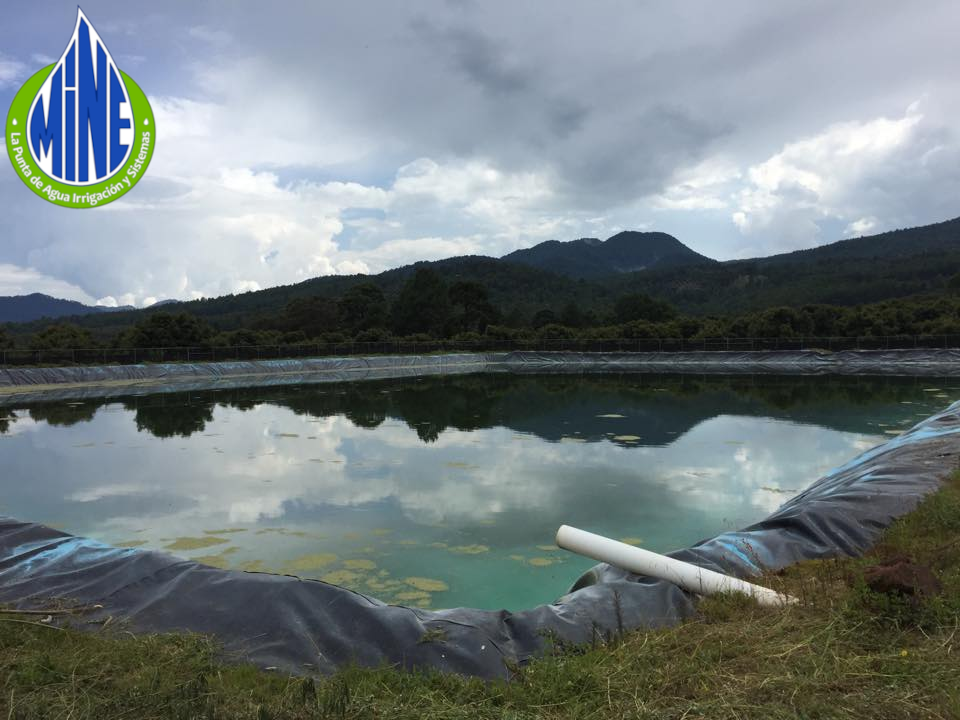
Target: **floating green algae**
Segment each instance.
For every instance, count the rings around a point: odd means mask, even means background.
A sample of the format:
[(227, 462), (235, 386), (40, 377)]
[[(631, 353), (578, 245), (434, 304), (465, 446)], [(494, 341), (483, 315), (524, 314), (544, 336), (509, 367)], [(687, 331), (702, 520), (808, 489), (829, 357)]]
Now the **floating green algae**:
[(113, 544), (115, 548), (134, 548), (141, 547), (147, 544), (147, 541), (139, 540), (132, 540), (128, 541), (125, 541)]
[(249, 560), (238, 564), (237, 569), (247, 572), (266, 572), (267, 568), (265, 564), (262, 560)]
[(222, 569), (227, 569), (230, 565), (230, 561), (228, 556), (238, 551), (238, 548), (232, 547), (219, 554), (203, 556), (194, 558), (194, 562)]
[(430, 600), (431, 597), (430, 593), (423, 591), (408, 591), (399, 593), (395, 596), (397, 600), (408, 602), (420, 600)]
[(538, 545), (535, 547), (539, 550), (548, 552), (557, 551), (560, 549), (554, 545)]
[(234, 528), (230, 529), (210, 530), (203, 530), (204, 534), (209, 535), (220, 535), (247, 532), (246, 528)]
[(635, 442), (643, 438), (639, 436), (631, 435), (617, 435), (613, 437), (613, 440), (624, 442)]
[(357, 583), (362, 577), (359, 573), (349, 570), (336, 570), (322, 576), (321, 579), (325, 582), (336, 585), (347, 586)]
[(621, 542), (629, 545), (638, 546), (643, 544), (643, 539), (639, 537), (624, 537), (619, 539), (620, 543)]
[(487, 553), (490, 549), (488, 546), (479, 544), (474, 544), (472, 545), (467, 545), (450, 547), (448, 551), (459, 554), (473, 555)]
[(343, 562), (344, 567), (351, 570), (374, 570), (377, 566), (375, 562), (365, 559), (348, 559)]
[(285, 569), (295, 572), (321, 569), (338, 561), (338, 555), (331, 553), (318, 553), (305, 555), (296, 558), (285, 565)]
[(206, 537), (180, 537), (170, 544), (166, 545), (165, 549), (176, 551), (191, 551), (229, 543), (228, 539), (210, 536)]
[(534, 557), (527, 560), (528, 564), (537, 567), (545, 567), (553, 564), (558, 561), (553, 558), (538, 557)]
[(440, 580), (421, 577), (406, 577), (404, 582), (414, 588), (426, 592), (443, 592), (449, 590), (448, 584)]

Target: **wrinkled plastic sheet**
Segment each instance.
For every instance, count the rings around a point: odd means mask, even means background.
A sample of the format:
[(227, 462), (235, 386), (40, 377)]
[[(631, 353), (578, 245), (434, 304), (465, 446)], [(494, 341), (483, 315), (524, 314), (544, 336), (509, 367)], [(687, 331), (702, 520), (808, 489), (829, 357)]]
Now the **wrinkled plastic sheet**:
[(479, 354), (409, 355), (196, 363), (145, 364), (117, 366), (22, 368), (0, 369), (0, 406), (38, 401), (70, 400), (220, 389), (342, 382), (481, 372), (487, 369), (487, 356)]
[(530, 372), (571, 373), (602, 372), (675, 372), (717, 374), (844, 374), (960, 376), (960, 350), (917, 349), (907, 350), (826, 352), (814, 351), (595, 353), (565, 352), (526, 352), (380, 356), (201, 363), (146, 364), (115, 366), (24, 368), (0, 368), (0, 405), (37, 401), (67, 400), (261, 386), (339, 382), (481, 372)]
[(847, 374), (937, 376), (960, 375), (960, 349), (914, 349), (908, 350), (815, 351), (704, 351), (680, 352), (602, 353), (559, 352), (515, 352), (489, 357), (490, 365), (507, 367), (513, 371), (585, 372), (594, 371), (670, 372), (716, 374)]
[[(86, 606), (102, 605), (84, 618), (94, 623), (115, 615), (137, 632), (189, 631), (213, 635), (223, 643), (229, 657), (300, 673), (329, 673), (348, 663), (436, 669), (489, 678), (508, 677), (512, 664), (523, 663), (543, 651), (548, 636), (580, 644), (624, 629), (663, 626), (692, 615), (696, 599), (668, 582), (639, 577), (602, 563), (583, 575), (568, 593), (551, 604), (516, 613), (461, 608), (433, 611), (391, 606), (370, 597), (319, 581), (216, 569), (156, 552), (114, 548), (35, 524), (0, 517), (0, 602), (22, 607), (42, 607), (55, 598)], [(894, 519), (912, 510), (956, 466), (960, 445), (960, 402), (826, 475), (761, 522), (739, 531), (722, 534), (671, 556), (714, 570), (745, 578), (803, 560), (863, 554)]]

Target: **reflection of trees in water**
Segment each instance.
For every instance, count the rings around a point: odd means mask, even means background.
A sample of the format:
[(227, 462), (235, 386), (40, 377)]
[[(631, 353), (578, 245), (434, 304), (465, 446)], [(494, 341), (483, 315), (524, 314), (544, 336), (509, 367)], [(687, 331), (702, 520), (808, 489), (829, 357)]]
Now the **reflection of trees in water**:
[(124, 403), (125, 408), (136, 413), (134, 418), (138, 431), (145, 431), (159, 438), (188, 437), (205, 429), (206, 423), (212, 421), (214, 406), (212, 402), (186, 394), (171, 394), (140, 398)]
[(405, 385), (390, 393), (391, 413), (406, 422), (423, 442), (434, 442), (448, 426), (465, 432), (490, 427), (494, 424), (495, 408), (508, 389), (496, 381), (499, 376), (494, 376), (477, 383), (475, 378), (458, 378), (458, 382), (448, 383), (427, 382)]
[(50, 425), (68, 427), (83, 422), (87, 422), (93, 419), (100, 407), (105, 404), (98, 401), (90, 401), (79, 404), (75, 403), (68, 404), (62, 403), (44, 404), (31, 407), (28, 412), (31, 419), (37, 422), (45, 422)]
[(16, 417), (11, 414), (8, 415), (4, 410), (0, 409), (0, 434), (7, 434), (11, 425), (16, 421)]
[[(448, 428), (468, 431), (500, 425), (554, 439), (578, 430), (582, 436), (601, 435), (614, 428), (597, 414), (621, 412), (645, 427), (644, 441), (654, 445), (669, 441), (700, 422), (723, 413), (784, 416), (842, 430), (865, 430), (863, 407), (895, 404), (917, 398), (920, 387), (940, 387), (943, 379), (848, 376), (738, 376), (594, 374), (571, 373), (548, 375), (500, 374), (445, 376), (303, 386), (284, 386), (156, 395), (126, 399), (123, 407), (134, 412), (137, 428), (161, 438), (186, 437), (204, 430), (213, 417), (216, 405), (246, 412), (266, 403), (286, 408), (297, 414), (318, 418), (342, 415), (361, 428), (375, 428), (392, 416), (406, 423), (425, 442), (433, 442)], [(90, 401), (79, 404), (50, 403), (29, 408), (30, 417), (54, 425), (70, 425), (91, 420), (106, 401)], [(12, 419), (0, 419), (0, 432), (7, 432)]]

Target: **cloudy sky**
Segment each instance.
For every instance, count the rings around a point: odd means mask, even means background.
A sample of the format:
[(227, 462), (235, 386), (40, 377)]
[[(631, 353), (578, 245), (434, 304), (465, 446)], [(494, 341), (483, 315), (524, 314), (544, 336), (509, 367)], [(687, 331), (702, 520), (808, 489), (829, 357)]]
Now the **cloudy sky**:
[[(623, 228), (668, 231), (702, 254), (722, 259), (764, 255), (960, 215), (960, 45), (956, 40), (960, 8), (953, 0), (911, 4), (891, 1), (699, 2), (379, 2), (329, 3), (178, 0), (147, 5), (116, 0), (88, 0), (82, 7), (119, 64), (147, 92), (156, 114), (158, 138), (153, 165), (136, 190), (111, 205), (81, 212), (48, 205), (25, 188), (4, 159), (0, 171), (0, 295), (42, 292), (92, 303), (144, 305), (165, 298), (187, 299), (262, 288), (331, 273), (375, 272), (414, 261), (466, 254), (498, 255), (551, 238), (606, 237)], [(0, 101), (5, 111), (23, 80), (57, 58), (75, 26), (75, 2), (18, 3), (16, 33), (7, 28), (0, 43)]]

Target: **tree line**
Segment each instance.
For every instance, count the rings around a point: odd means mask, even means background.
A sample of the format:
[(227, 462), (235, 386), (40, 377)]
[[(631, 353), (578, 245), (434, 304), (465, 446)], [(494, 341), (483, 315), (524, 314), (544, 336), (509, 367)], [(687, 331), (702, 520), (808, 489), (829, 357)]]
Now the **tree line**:
[(609, 310), (583, 309), (575, 302), (568, 302), (559, 312), (546, 306), (526, 318), (503, 312), (493, 304), (485, 284), (474, 281), (449, 282), (428, 266), (413, 272), (392, 302), (372, 283), (357, 284), (335, 298), (320, 295), (293, 299), (280, 312), (248, 315), (239, 329), (221, 330), (206, 320), (185, 312), (153, 312), (109, 339), (95, 338), (89, 329), (67, 322), (49, 325), (30, 336), (16, 337), (0, 326), (0, 348), (57, 349), (110, 347), (133, 348), (240, 346), (305, 343), (376, 342), (395, 340), (535, 340), (539, 339), (746, 338), (777, 338), (921, 335), (960, 335), (960, 280), (954, 279), (943, 293), (851, 306), (811, 304), (794, 307), (775, 307), (744, 314), (694, 316), (682, 313), (668, 303), (637, 292), (620, 295)]

